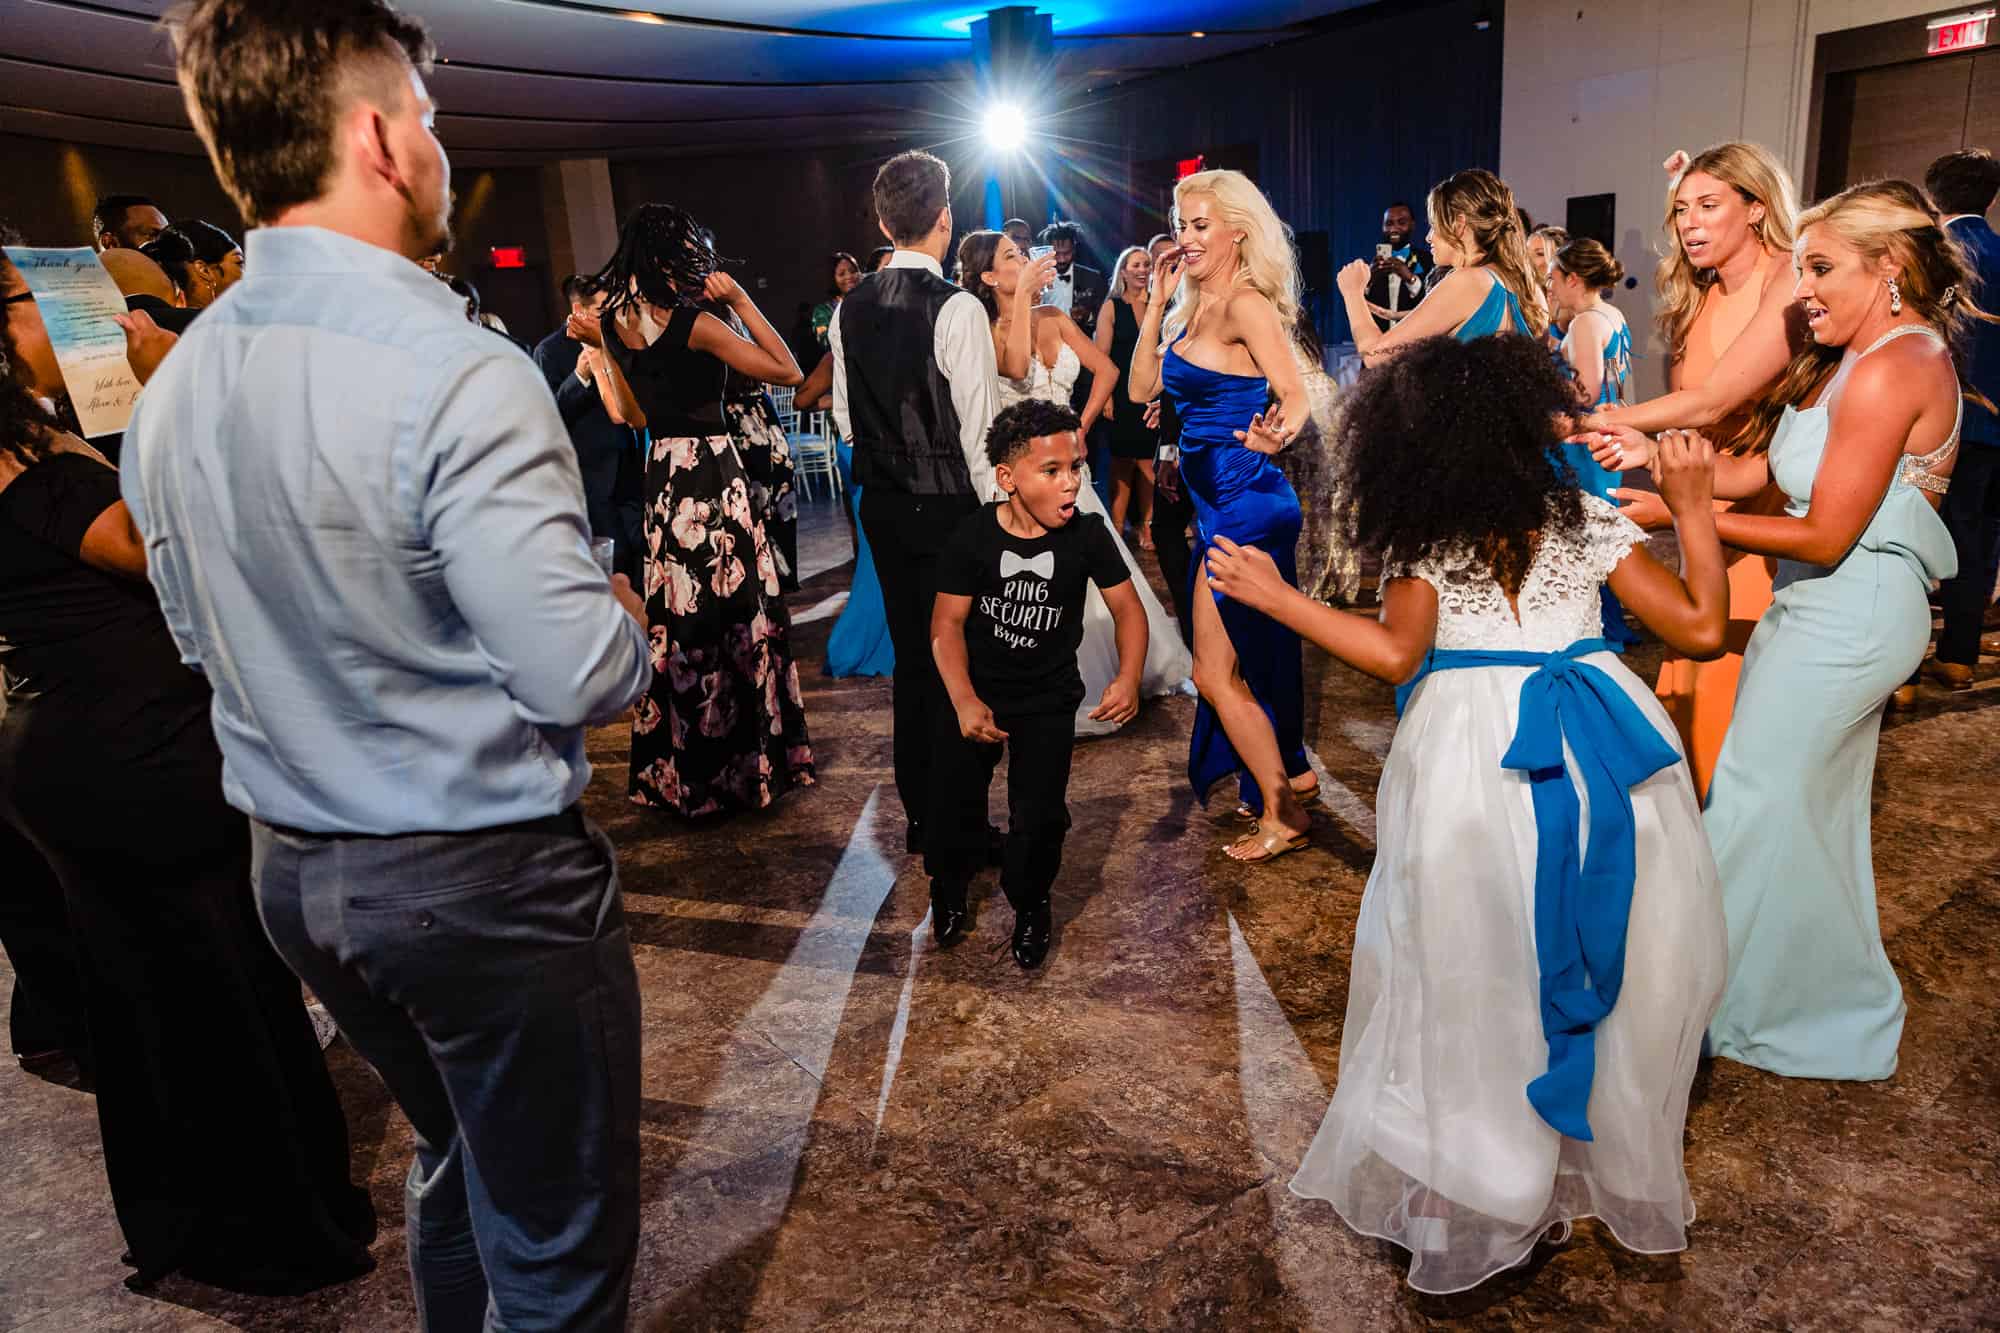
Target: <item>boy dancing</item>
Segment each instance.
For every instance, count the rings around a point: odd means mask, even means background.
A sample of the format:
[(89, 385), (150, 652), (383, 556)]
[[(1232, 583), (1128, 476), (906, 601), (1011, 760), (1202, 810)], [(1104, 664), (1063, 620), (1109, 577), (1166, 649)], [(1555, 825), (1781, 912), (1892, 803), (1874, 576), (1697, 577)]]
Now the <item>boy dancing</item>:
[(1032, 968), (1044, 961), (1051, 935), (1050, 894), (1070, 820), (1066, 802), (1076, 710), (1086, 693), (1077, 662), (1088, 582), (1096, 582), (1115, 623), (1120, 669), (1090, 716), (1123, 724), (1138, 713), (1138, 687), (1147, 649), (1146, 619), (1127, 567), (1101, 518), (1076, 509), (1085, 457), (1078, 416), (1067, 407), (1031, 398), (999, 413), (986, 436), (986, 450), (1002, 500), (967, 517), (940, 557), (931, 632), (933, 654), (953, 711), (936, 738), (925, 854), (931, 885), (933, 930), (940, 945), (950, 945), (965, 932), (967, 885), (987, 858), (987, 795), (1004, 744), (1009, 752), (1009, 822), (1000, 885), (1016, 913), (1011, 952), (1021, 967)]

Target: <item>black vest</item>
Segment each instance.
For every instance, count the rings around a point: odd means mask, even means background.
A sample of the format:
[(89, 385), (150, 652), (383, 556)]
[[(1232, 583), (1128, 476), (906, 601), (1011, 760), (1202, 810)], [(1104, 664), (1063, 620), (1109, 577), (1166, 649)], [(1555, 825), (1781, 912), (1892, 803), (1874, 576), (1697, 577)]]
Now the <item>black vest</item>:
[(972, 495), (972, 485), (960, 438), (960, 423), (947, 381), (935, 359), (935, 326), (945, 303), (962, 290), (923, 268), (885, 268), (865, 278), (842, 302), (838, 313), (853, 451), (853, 480), (858, 487), (918, 495)]

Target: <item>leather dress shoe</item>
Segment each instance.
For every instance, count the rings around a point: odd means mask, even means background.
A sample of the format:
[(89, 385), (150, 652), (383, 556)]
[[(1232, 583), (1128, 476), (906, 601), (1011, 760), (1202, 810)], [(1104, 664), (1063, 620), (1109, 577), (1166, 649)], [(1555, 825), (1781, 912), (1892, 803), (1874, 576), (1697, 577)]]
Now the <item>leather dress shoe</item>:
[(1024, 969), (1033, 969), (1043, 962), (1050, 946), (1052, 931), (1052, 915), (1049, 901), (1045, 899), (1036, 906), (1017, 911), (1013, 932), (1011, 950), (1015, 961)]
[(1899, 709), (1909, 708), (1914, 705), (1920, 692), (1916, 683), (1906, 683), (1893, 690), (1889, 700), (1889, 707)]
[(948, 889), (934, 881), (931, 890), (931, 916), (934, 938), (939, 947), (949, 947), (965, 934), (969, 916), (969, 911), (964, 888)]
[(1923, 665), (1923, 676), (1951, 691), (1962, 691), (1971, 689), (1976, 681), (1973, 668), (1962, 664), (1946, 662), (1934, 658)]

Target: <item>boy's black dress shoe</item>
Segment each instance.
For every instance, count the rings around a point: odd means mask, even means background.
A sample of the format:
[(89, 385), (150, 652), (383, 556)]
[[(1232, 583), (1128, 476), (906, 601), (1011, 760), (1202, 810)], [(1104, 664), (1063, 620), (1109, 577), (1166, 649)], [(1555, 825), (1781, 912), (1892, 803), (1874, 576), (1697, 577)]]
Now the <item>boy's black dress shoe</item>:
[(949, 947), (964, 935), (969, 916), (964, 886), (951, 890), (934, 881), (931, 888), (931, 916), (936, 943), (941, 947)]
[(1017, 911), (1012, 938), (1012, 956), (1023, 969), (1032, 969), (1041, 964), (1050, 948), (1052, 929), (1052, 916), (1050, 902), (1045, 898), (1038, 905)]

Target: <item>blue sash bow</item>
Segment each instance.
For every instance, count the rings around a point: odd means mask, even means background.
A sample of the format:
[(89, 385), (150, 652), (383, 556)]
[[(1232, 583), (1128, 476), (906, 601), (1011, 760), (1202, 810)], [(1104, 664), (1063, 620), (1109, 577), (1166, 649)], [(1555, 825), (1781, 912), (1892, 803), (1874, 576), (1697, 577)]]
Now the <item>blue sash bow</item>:
[[(1547, 1072), (1527, 1085), (1529, 1103), (1550, 1126), (1573, 1139), (1592, 1140), (1586, 1112), (1594, 1071), (1594, 1028), (1611, 1012), (1620, 991), (1636, 867), (1635, 828), (1629, 788), (1681, 759), (1621, 687), (1601, 670), (1578, 659), (1611, 649), (1604, 639), (1581, 640), (1557, 652), (1432, 650), (1416, 678), (1396, 691), (1398, 715), (1418, 682), (1431, 671), (1496, 666), (1538, 667), (1521, 685), (1517, 731), (1501, 763), (1528, 776), (1537, 826), (1535, 933), (1543, 1030), (1550, 1054)], [(1565, 765), (1564, 741), (1575, 758), (1589, 799), (1588, 842), (1579, 864), (1580, 803)]]

